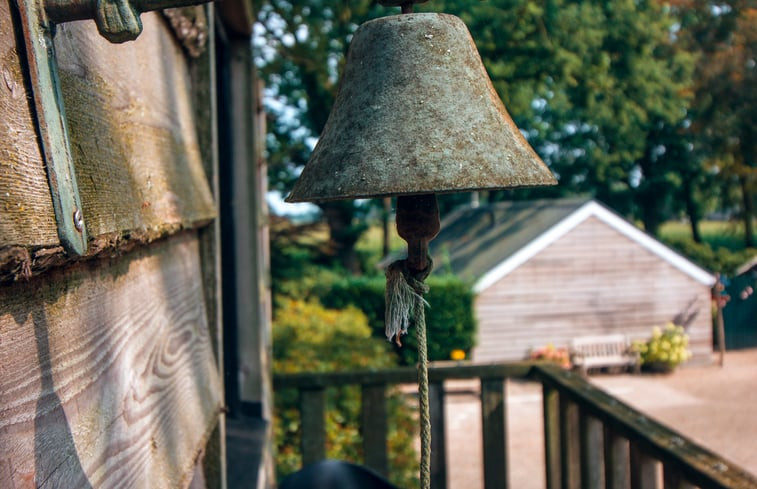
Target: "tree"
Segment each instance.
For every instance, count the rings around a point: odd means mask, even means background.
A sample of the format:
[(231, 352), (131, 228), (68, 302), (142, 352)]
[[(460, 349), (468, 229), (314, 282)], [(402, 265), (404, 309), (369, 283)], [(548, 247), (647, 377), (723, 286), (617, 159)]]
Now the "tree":
[[(651, 232), (673, 209), (668, 197), (681, 182), (671, 174), (681, 163), (664, 156), (670, 139), (687, 118), (691, 94), (690, 88), (694, 58), (675, 44), (673, 33), (676, 19), (663, 7), (652, 1), (617, 0), (613, 1), (527, 0), (447, 0), (441, 9), (460, 15), (469, 26), (494, 85), (514, 119), (558, 177), (559, 188), (517, 191), (523, 197), (546, 195), (589, 194), (597, 197), (621, 212), (642, 218)], [(512, 194), (499, 192), (499, 197)], [(438, 1), (430, 8), (437, 9)]]
[[(269, 179), (271, 187), (287, 194), (309, 156), (315, 141), (324, 128), (337, 91), (338, 78), (351, 37), (359, 24), (381, 13), (373, 1), (361, 0), (347, 3), (334, 0), (303, 2), (284, 0), (267, 0), (259, 7), (257, 28), (258, 66), (267, 88), (266, 92), (267, 110), (272, 116), (266, 143), (269, 162)], [(367, 227), (363, 219), (364, 209), (348, 201), (319, 204), (330, 230), (329, 252), (347, 270), (358, 274), (359, 267), (354, 245)]]
[[(675, 41), (676, 20), (667, 9), (653, 0), (594, 0), (579, 2), (571, 0), (438, 0), (416, 8), (457, 14), (467, 23), (494, 85), (517, 124), (558, 177), (560, 184), (557, 188), (491, 192), (490, 199), (589, 194), (600, 199), (622, 213), (641, 218), (649, 231), (655, 232), (660, 222), (684, 207), (672, 195), (689, 185), (693, 197), (702, 169), (699, 161), (671, 147), (686, 148), (684, 127), (689, 116), (694, 58)], [(265, 26), (266, 47), (277, 56), (263, 57), (262, 69), (272, 88), (270, 94), (284, 107), (296, 107), (303, 118), (302, 125), (291, 125), (292, 117), (277, 122), (271, 147), (281, 151), (287, 161), (272, 161), (271, 171), (293, 174), (308, 151), (300, 151), (322, 128), (335, 93), (337, 78), (349, 38), (360, 21), (389, 12), (363, 0), (346, 6), (325, 0), (298, 7), (282, 0), (271, 0), (261, 8), (261, 25)], [(344, 245), (336, 250), (344, 252), (360, 229), (355, 227), (350, 205), (329, 212), (333, 217), (334, 241)], [(684, 166), (688, 176), (686, 181), (675, 174)], [(685, 159), (673, 160), (674, 153)]]
[[(757, 97), (757, 9), (747, 0), (727, 0), (715, 2), (710, 0), (679, 0), (675, 5), (682, 18), (682, 34), (691, 47), (702, 52), (696, 71), (696, 98), (694, 106), (695, 117), (692, 129), (698, 136), (699, 147), (707, 156), (725, 191), (721, 196), (725, 204), (740, 208), (745, 230), (745, 246), (754, 246), (755, 195), (757, 190)], [(729, 190), (734, 186), (739, 190), (740, 202), (731, 201)]]

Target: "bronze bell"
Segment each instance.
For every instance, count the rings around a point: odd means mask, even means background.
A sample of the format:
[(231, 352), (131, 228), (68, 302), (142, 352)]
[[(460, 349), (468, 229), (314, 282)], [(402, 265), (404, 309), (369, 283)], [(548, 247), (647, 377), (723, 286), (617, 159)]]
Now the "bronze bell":
[(419, 13), (390, 16), (367, 22), (360, 26), (353, 37), (336, 101), (319, 141), (287, 201), (322, 201), (403, 195), (429, 194), (556, 184), (555, 179), (518, 130), (495, 91), (467, 28), (459, 18), (447, 14)]

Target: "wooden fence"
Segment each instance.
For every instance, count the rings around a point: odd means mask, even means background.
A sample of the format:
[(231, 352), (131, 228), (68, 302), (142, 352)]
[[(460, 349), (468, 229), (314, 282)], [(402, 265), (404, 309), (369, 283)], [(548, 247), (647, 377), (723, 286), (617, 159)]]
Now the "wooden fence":
[[(444, 381), (454, 379), (480, 379), (481, 388), (484, 488), (508, 488), (507, 420), (505, 383), (507, 379), (523, 379), (541, 383), (543, 388), (545, 470), (548, 489), (622, 489), (757, 488), (757, 478), (694, 442), (649, 418), (589, 383), (579, 375), (550, 365), (530, 363), (434, 366), (429, 370), (432, 429), (432, 488), (439, 489), (447, 488), (444, 416)], [(413, 367), (381, 371), (292, 374), (274, 376), (274, 390), (298, 389), (300, 396), (303, 465), (325, 459), (325, 389), (333, 386), (360, 385), (362, 390), (362, 421), (364, 464), (385, 476), (388, 472), (386, 440), (388, 427), (385, 397), (388, 385), (415, 383), (417, 374)]]

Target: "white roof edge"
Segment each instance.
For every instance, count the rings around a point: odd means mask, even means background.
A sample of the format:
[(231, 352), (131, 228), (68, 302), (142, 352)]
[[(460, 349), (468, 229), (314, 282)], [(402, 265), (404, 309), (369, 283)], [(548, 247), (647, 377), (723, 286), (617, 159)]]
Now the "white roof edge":
[(573, 229), (590, 216), (594, 216), (622, 234), (663, 259), (673, 266), (704, 285), (711, 286), (716, 282), (715, 276), (645, 233), (624, 219), (592, 199), (580, 207), (512, 255), (494, 267), (475, 282), (473, 289), (475, 293), (479, 293), (507, 275), (561, 237)]

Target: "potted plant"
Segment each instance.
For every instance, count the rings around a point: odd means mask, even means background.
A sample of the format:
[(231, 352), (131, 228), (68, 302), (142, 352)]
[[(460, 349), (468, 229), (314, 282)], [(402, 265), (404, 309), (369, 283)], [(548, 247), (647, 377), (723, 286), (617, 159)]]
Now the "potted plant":
[(682, 327), (669, 322), (664, 328), (654, 327), (651, 338), (646, 341), (635, 340), (632, 347), (640, 354), (642, 369), (655, 372), (670, 372), (682, 363), (688, 360), (692, 354), (688, 348), (689, 338)]
[(561, 347), (557, 348), (552, 344), (550, 343), (545, 346), (531, 351), (530, 358), (532, 360), (554, 363), (562, 367), (567, 369), (571, 368), (571, 364), (570, 355), (568, 349)]

